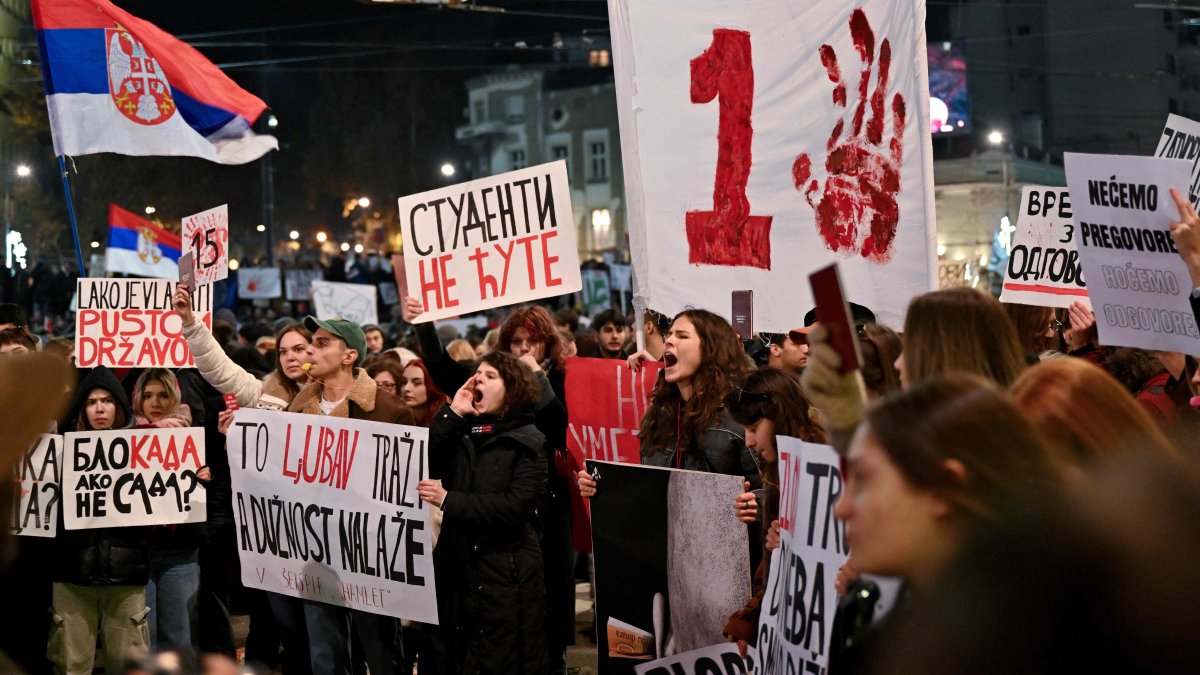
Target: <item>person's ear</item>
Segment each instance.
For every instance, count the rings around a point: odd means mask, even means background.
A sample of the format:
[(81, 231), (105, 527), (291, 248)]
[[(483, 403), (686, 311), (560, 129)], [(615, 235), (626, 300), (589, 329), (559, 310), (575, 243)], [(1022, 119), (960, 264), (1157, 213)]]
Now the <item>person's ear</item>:
[(782, 351), (781, 346), (772, 342), (769, 347), (769, 351), (772, 356), (777, 357), (781, 357)]
[[(957, 459), (950, 458), (943, 461), (942, 464), (943, 470), (948, 474), (955, 485), (961, 486), (966, 484), (968, 480), (968, 472), (965, 466)], [(933, 498), (934, 500), (934, 509), (933, 516), (943, 518), (948, 516), (952, 509), (951, 503), (940, 495), (935, 494)]]
[(354, 366), (357, 362), (359, 354), (357, 350), (351, 348), (346, 350), (343, 356), (343, 365)]

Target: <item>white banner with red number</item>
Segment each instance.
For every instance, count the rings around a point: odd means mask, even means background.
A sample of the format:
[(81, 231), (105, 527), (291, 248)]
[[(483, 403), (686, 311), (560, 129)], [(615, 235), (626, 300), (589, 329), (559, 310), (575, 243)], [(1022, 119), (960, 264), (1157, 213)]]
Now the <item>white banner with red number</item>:
[(849, 300), (873, 308), (883, 321), (898, 325), (911, 296), (934, 288), (936, 243), (924, 0), (863, 0), (851, 2), (797, 0), (695, 1), (683, 4), (669, 0), (609, 0), (631, 247), (638, 306), (672, 314), (692, 305), (730, 316), (730, 291), (754, 289), (756, 330), (787, 331), (813, 306), (805, 276), (834, 260), (840, 260)]
[(195, 275), (193, 280), (196, 285), (204, 284), (226, 279), (229, 271), (229, 231), (228, 204), (183, 218), (182, 223), (182, 241), (187, 250), (193, 253)]

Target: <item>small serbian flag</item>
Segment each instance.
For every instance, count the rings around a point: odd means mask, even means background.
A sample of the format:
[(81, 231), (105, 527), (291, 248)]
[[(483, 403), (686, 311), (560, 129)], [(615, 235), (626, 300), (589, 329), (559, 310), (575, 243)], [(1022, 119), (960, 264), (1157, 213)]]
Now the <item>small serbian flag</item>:
[(227, 165), (251, 162), (279, 145), (273, 136), (255, 135), (249, 128), (265, 109), (266, 103), (238, 86), (198, 51), (167, 33), (104, 0), (33, 0), (32, 5), (55, 153), (60, 156), (110, 152), (128, 155), (172, 155), (200, 157)]
[(178, 260), (181, 254), (181, 238), (134, 214), (115, 205), (109, 205), (109, 236), (105, 263), (108, 272), (119, 272), (153, 278), (175, 280), (178, 275)]

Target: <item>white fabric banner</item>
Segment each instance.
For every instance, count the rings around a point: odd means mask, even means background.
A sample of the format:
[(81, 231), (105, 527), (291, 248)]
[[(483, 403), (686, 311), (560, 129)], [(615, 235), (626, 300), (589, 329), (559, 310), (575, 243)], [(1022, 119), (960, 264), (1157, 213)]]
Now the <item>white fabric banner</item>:
[(813, 304), (805, 276), (839, 258), (849, 300), (872, 308), (883, 322), (898, 326), (911, 297), (934, 288), (936, 243), (924, 0), (870, 0), (816, 3), (798, 0), (697, 0), (684, 5), (668, 0), (609, 0), (636, 304), (671, 315), (689, 306), (699, 306), (729, 317), (731, 291), (753, 288), (756, 298), (755, 329), (783, 332), (796, 327)]
[(438, 623), (429, 510), (418, 498), (416, 484), (428, 475), (428, 429), (343, 418), (249, 409), (238, 410), (228, 433), (229, 458), (243, 582), (245, 586), (364, 611), (434, 624)]
[[(837, 573), (849, 555), (844, 524), (833, 516), (833, 508), (844, 486), (838, 455), (830, 446), (806, 443), (795, 438), (777, 436), (780, 483), (780, 547), (771, 553), (769, 575), (760, 613), (757, 650), (759, 673), (795, 673), (826, 672), (838, 597), (834, 586)], [(797, 620), (798, 607), (803, 607), (803, 619)]]
[(401, 296), (410, 295), (421, 300), (425, 310), (416, 321), (431, 321), (578, 291), (581, 287), (575, 229), (565, 161), (561, 160), (398, 199), (398, 205), (405, 246), (404, 255), (407, 288), (398, 289)]
[(1076, 234), (1068, 189), (1059, 187), (1024, 186), (1019, 215), (1006, 268), (1000, 301), (1047, 307), (1066, 308), (1077, 300), (1090, 305), (1076, 243)]
[(238, 297), (244, 299), (267, 299), (278, 298), (282, 296), (282, 286), (280, 269), (272, 267), (264, 268), (240, 268), (237, 275), (238, 283)]
[(377, 288), (371, 285), (321, 281), (313, 281), (312, 286), (312, 296), (316, 317), (323, 320), (338, 318), (349, 320), (361, 326), (378, 323), (376, 298)]
[(1064, 153), (1064, 164), (1078, 238), (1078, 249), (1096, 319), (1100, 344), (1200, 355), (1200, 333), (1188, 299), (1192, 288), (1190, 275), (1170, 235), (1169, 224), (1181, 217), (1168, 191), (1174, 186), (1185, 199), (1191, 167), (1186, 160), (1145, 157)]
[(197, 473), (205, 463), (204, 429), (192, 427), (167, 429), (135, 429), (65, 433), (63, 485), (64, 526), (69, 529), (200, 523), (207, 521), (207, 490), (200, 485)]

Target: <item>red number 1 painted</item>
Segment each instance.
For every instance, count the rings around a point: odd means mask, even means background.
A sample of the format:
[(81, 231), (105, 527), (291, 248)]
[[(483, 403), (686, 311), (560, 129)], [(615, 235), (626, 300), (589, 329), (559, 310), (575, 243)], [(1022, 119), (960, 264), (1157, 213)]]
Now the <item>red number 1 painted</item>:
[(691, 102), (703, 104), (718, 98), (719, 116), (717, 140), (718, 150), (712, 211), (689, 211), (686, 215), (686, 233), (689, 249), (689, 263), (696, 264), (757, 267), (770, 270), (770, 228), (773, 217), (751, 215), (746, 189), (751, 166), (753, 79), (750, 36), (748, 32), (729, 29), (714, 29), (711, 46), (690, 62), (691, 78)]

